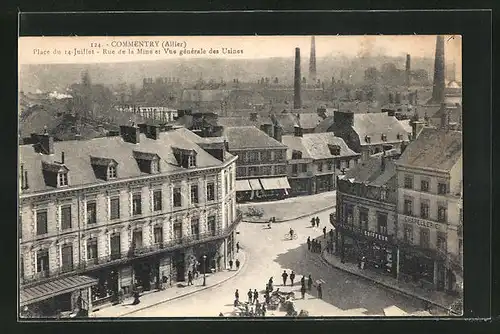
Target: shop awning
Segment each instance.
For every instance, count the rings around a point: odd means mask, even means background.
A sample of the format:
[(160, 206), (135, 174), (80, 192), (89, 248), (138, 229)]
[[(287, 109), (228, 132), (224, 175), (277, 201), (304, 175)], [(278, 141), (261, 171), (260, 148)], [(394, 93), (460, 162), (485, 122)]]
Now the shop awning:
[(251, 191), (252, 189), (249, 184), (248, 180), (236, 180), (236, 191)]
[(282, 178), (268, 178), (264, 179), (261, 179), (261, 182), (265, 190), (286, 189), (280, 182), (280, 179)]
[(290, 185), (288, 181), (287, 177), (282, 177), (278, 179), (279, 184), (280, 184), (282, 189), (291, 189)]
[(248, 180), (253, 191), (254, 190), (262, 190), (262, 187), (259, 181), (259, 179), (252, 179)]
[(20, 294), (20, 301), (21, 307), (27, 305), (44, 300), (73, 291), (90, 287), (98, 283), (98, 279), (87, 276), (71, 276), (54, 280), (31, 287), (22, 288)]

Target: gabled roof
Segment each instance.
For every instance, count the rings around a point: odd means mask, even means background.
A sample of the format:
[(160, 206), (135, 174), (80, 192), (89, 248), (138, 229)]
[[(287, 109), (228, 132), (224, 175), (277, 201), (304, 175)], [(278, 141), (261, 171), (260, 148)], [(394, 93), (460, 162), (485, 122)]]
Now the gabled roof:
[(97, 157), (116, 161), (118, 165), (117, 175), (119, 179), (123, 179), (147, 175), (141, 172), (135, 159), (133, 151), (139, 151), (158, 155), (160, 159), (160, 170), (165, 173), (183, 170), (178, 164), (173, 153), (173, 147), (189, 150), (194, 150), (197, 154), (197, 167), (204, 167), (219, 166), (221, 162), (202, 149), (182, 133), (174, 131), (161, 132), (157, 140), (147, 138), (144, 134), (140, 134), (140, 142), (136, 144), (126, 142), (119, 136), (98, 138), (82, 141), (70, 141), (54, 142), (54, 155), (43, 155), (35, 152), (33, 145), (19, 145), (20, 162), (28, 173), (28, 179), (29, 189), (23, 192), (28, 193), (53, 189), (45, 184), (42, 171), (42, 163), (53, 164), (60, 160), (62, 151), (65, 153), (65, 165), (69, 170), (70, 187), (74, 186), (87, 185), (106, 182), (97, 178), (91, 164), (91, 157)]
[(364, 161), (359, 162), (354, 168), (347, 170), (343, 178), (346, 180), (352, 180), (351, 182), (363, 183), (376, 186), (381, 186), (386, 185), (390, 179), (396, 176), (396, 167), (394, 161), (389, 158), (385, 158), (385, 168), (382, 170), (382, 163), (383, 155), (378, 156), (373, 156)]
[(224, 136), (227, 138), (229, 146), (229, 151), (233, 150), (255, 148), (259, 148), (263, 149), (270, 148), (286, 148), (286, 146), (268, 135), (259, 129), (253, 126), (245, 126), (243, 127), (228, 127), (224, 128)]
[[(358, 134), (361, 145), (369, 145), (395, 142), (399, 142), (403, 140), (408, 140), (407, 131), (399, 122), (395, 117), (386, 115), (387, 113), (371, 113), (367, 114), (353, 114), (354, 120), (353, 130)], [(368, 144), (365, 140), (366, 135), (370, 137), (370, 141)], [(382, 136), (384, 133), (386, 137), (386, 141), (382, 140)], [(402, 135), (403, 137), (398, 138), (398, 134)]]
[(397, 163), (403, 165), (427, 168), (432, 168), (445, 171), (449, 171), (457, 162), (462, 156), (462, 133), (458, 131), (448, 131), (440, 129), (428, 128), (424, 128), (420, 133), (416, 140), (410, 143), (404, 151)]
[[(288, 146), (287, 153), (287, 159), (291, 159), (294, 150), (302, 152), (302, 159), (324, 159), (349, 156), (357, 156), (358, 154), (349, 148), (343, 139), (338, 137), (335, 137), (333, 133), (313, 133), (311, 134), (305, 134), (301, 137), (288, 135), (282, 137), (283, 143)], [(332, 155), (328, 145), (336, 145), (340, 146), (340, 155)]]
[(332, 116), (328, 116), (328, 117), (321, 121), (316, 127), (314, 131), (316, 133), (321, 133), (328, 132), (331, 127), (333, 126), (334, 122), (334, 117)]

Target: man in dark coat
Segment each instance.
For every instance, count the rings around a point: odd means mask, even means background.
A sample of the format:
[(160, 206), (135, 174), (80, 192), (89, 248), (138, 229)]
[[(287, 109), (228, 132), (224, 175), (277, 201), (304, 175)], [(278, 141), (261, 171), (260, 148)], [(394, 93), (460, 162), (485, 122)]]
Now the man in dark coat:
[(239, 301), (239, 293), (238, 289), (236, 289), (235, 294), (235, 300), (234, 304), (236, 307)]
[(316, 217), (316, 227), (319, 227), (320, 221), (319, 217)]
[(307, 244), (308, 250), (311, 250), (311, 241), (309, 236), (307, 239)]
[(232, 270), (233, 264), (233, 260), (232, 259), (230, 260), (229, 261), (230, 270)]
[(308, 277), (308, 283), (307, 281), (308, 287), (308, 291), (311, 291), (313, 281), (312, 283), (312, 280), (311, 273)]
[(236, 245), (237, 251), (238, 254), (240, 247), (239, 242), (238, 241)]
[(312, 227), (315, 227), (315, 217), (312, 217), (311, 219), (311, 223)]
[(193, 285), (192, 279), (193, 281), (193, 276), (191, 271), (189, 271), (188, 274), (188, 285)]
[(293, 270), (290, 275), (291, 286), (295, 285), (294, 284), (295, 274)]
[(283, 281), (283, 285), (286, 286), (286, 282), (288, 277), (288, 274), (286, 272), (286, 270), (285, 270), (282, 275)]
[(250, 288), (247, 294), (248, 296), (248, 302), (251, 303), (252, 303), (252, 300), (253, 294), (251, 290)]
[(317, 287), (318, 297), (320, 299), (322, 299), (322, 286), (320, 282)]
[(237, 258), (236, 260), (236, 264), (235, 262), (236, 266), (236, 269), (239, 270), (240, 264), (240, 262)]
[(323, 229), (324, 239), (326, 239), (326, 227), (325, 225)]
[(258, 302), (258, 293), (256, 289), (254, 289), (253, 296), (253, 301), (254, 303)]
[(332, 228), (329, 232), (330, 239), (334, 240), (333, 239), (334, 232)]
[(306, 288), (305, 285), (302, 285), (301, 289), (300, 292), (301, 290), (302, 299), (305, 299)]
[(318, 241), (318, 248), (317, 252), (320, 253), (321, 253), (322, 248), (321, 243), (322, 242)]
[(304, 286), (305, 288), (305, 276), (302, 276), (301, 281), (301, 286)]

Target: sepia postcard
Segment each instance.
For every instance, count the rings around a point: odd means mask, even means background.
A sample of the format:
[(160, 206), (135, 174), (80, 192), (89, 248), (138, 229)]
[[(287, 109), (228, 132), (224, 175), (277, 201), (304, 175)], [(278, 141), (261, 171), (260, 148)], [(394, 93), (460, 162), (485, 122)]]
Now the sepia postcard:
[(18, 313), (20, 319), (146, 318), (207, 317), (366, 317), (459, 316), (463, 314), (462, 38), (458, 35), (249, 36), (19, 37), (18, 219)]

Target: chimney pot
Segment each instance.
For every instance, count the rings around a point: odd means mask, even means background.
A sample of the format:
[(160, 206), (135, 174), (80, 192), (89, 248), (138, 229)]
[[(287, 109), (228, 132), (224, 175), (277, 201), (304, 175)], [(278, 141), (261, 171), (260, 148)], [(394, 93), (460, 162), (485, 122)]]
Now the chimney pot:
[(65, 153), (63, 152), (61, 152), (61, 164), (63, 164), (64, 166), (65, 160)]

